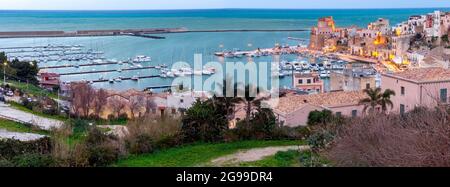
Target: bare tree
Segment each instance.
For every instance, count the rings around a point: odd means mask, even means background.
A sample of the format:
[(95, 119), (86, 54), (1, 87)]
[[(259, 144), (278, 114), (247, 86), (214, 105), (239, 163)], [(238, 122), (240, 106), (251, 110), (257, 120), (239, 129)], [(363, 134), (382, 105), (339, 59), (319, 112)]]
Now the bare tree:
[(95, 97), (95, 91), (91, 86), (86, 83), (72, 83), (71, 86), (71, 90), (72, 94), (70, 99), (72, 103), (72, 111), (75, 115), (79, 116), (88, 117), (90, 112), (93, 101)]
[(423, 107), (417, 108), (403, 115), (386, 115), (378, 114), (361, 118), (356, 118), (344, 125), (337, 135), (332, 147), (324, 154), (337, 166), (373, 166), (377, 167), (381, 166), (408, 167), (446, 167), (450, 166), (450, 125), (448, 120), (450, 116), (447, 111), (438, 109), (427, 109)]
[(146, 107), (145, 105), (146, 111), (146, 115), (149, 116), (154, 108), (155, 110), (157, 106), (157, 105), (154, 98), (152, 97), (147, 97), (146, 102)]
[(121, 114), (124, 110), (127, 105), (127, 101), (126, 103), (122, 98), (112, 97), (109, 103), (110, 103), (111, 108), (113, 113), (114, 113), (117, 118), (120, 117)]
[(104, 109), (107, 102), (108, 97), (108, 93), (107, 91), (103, 89), (99, 89), (99, 90), (95, 92), (95, 97), (93, 105), (94, 113), (97, 117), (100, 117), (100, 115), (103, 110)]
[(135, 118), (136, 117), (136, 113), (139, 113), (139, 117), (141, 117), (140, 115), (140, 111), (145, 107), (146, 103), (146, 97), (142, 95), (133, 95), (135, 96), (131, 96), (129, 100), (130, 108), (131, 118)]

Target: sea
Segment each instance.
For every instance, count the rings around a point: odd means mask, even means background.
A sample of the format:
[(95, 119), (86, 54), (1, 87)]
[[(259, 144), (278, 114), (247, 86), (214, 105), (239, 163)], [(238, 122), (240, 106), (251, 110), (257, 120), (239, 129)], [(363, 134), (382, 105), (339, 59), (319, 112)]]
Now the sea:
[[(104, 56), (109, 59), (125, 60), (140, 55), (152, 56), (152, 61), (142, 65), (166, 64), (170, 66), (176, 62), (181, 61), (193, 64), (195, 54), (202, 54), (204, 63), (211, 61), (219, 61), (225, 65), (229, 59), (221, 60), (214, 56), (215, 52), (227, 49), (254, 50), (258, 48), (272, 48), (275, 44), (295, 46), (308, 44), (310, 28), (316, 25), (318, 17), (333, 16), (338, 27), (349, 26), (353, 25), (363, 27), (379, 18), (385, 18), (390, 20), (391, 26), (406, 20), (409, 16), (426, 14), (438, 10), (450, 12), (450, 8), (427, 8), (425, 9), (322, 9), (307, 10), (299, 9), (223, 9), (201, 10), (144, 10), (122, 11), (38, 11), (0, 10), (0, 31), (19, 31), (60, 30), (69, 31), (82, 30), (160, 28), (170, 28), (183, 27), (190, 30), (241, 29), (276, 29), (297, 30), (303, 29), (307, 31), (275, 32), (230, 32), (157, 34), (166, 39), (154, 39), (126, 36), (98, 37), (46, 38), (24, 38), (0, 39), (0, 47), (40, 46), (45, 45), (82, 45), (86, 48), (104, 52)], [(160, 85), (167, 85), (172, 83), (172, 79), (166, 78), (150, 78), (137, 81), (127, 81), (117, 82), (113, 84), (106, 82), (94, 84), (94, 87), (118, 90), (136, 89), (140, 90)], [(61, 76), (62, 81), (96, 80), (101, 76), (106, 79), (115, 78), (119, 76), (128, 77), (135, 75), (143, 76), (148, 75), (158, 75), (160, 71), (153, 69), (129, 71)], [(75, 68), (67, 68), (51, 69), (50, 72), (63, 73), (94, 70), (92, 67), (85, 67)], [(280, 78), (279, 87), (292, 87), (292, 77)], [(108, 70), (120, 68), (120, 65), (95, 66), (95, 70)], [(252, 59), (253, 63), (274, 61), (273, 57), (261, 57)], [(297, 55), (281, 55), (278, 59), (290, 61), (298, 59)], [(48, 62), (39, 66), (61, 65), (56, 62)], [(248, 61), (247, 57), (242, 59), (232, 59), (229, 61)], [(305, 40), (289, 40), (288, 37), (300, 38)], [(76, 62), (80, 64), (90, 62)]]

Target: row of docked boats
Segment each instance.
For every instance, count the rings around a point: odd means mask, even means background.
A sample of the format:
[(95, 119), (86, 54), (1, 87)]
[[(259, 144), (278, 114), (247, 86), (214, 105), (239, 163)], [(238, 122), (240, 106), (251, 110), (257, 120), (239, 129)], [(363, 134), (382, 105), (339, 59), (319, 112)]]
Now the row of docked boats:
[(296, 46), (282, 45), (284, 46), (279, 46), (275, 48), (271, 49), (262, 49), (258, 48), (257, 50), (251, 51), (241, 51), (240, 49), (236, 48), (230, 51), (226, 50), (224, 51), (214, 53), (215, 57), (216, 56), (227, 58), (234, 58), (251, 57), (255, 57), (268, 56), (276, 54), (276, 55), (285, 54), (294, 54), (298, 53), (298, 49), (303, 47), (305, 46)]
[(180, 77), (196, 75), (196, 76), (207, 75), (211, 75), (215, 73), (216, 73), (216, 69), (212, 67), (203, 67), (203, 69), (199, 70), (193, 70), (192, 68), (188, 67), (182, 67), (182, 68), (175, 69), (177, 68), (172, 69), (164, 68), (161, 69), (160, 77), (165, 78), (169, 78)]
[(315, 63), (316, 62), (300, 61), (294, 61), (290, 62), (286, 61), (281, 61), (280, 63), (276, 63), (272, 64), (272, 76), (276, 76), (283, 77), (290, 75), (291, 75), (296, 72), (309, 73), (313, 73), (311, 72), (317, 73), (319, 74), (321, 78), (326, 78), (330, 77), (331, 71), (337, 70), (341, 70), (345, 69), (346, 63), (346, 62), (341, 60), (335, 61), (331, 61), (325, 60)]

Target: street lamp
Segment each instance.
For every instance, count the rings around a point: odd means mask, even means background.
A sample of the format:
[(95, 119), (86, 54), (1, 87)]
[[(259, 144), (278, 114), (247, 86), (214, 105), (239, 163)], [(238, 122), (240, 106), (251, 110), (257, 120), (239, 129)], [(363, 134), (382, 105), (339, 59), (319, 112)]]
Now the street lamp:
[(3, 65), (5, 66), (3, 66), (4, 72), (3, 71), (4, 76), (4, 86), (6, 86), (6, 71), (7, 61), (5, 60)]

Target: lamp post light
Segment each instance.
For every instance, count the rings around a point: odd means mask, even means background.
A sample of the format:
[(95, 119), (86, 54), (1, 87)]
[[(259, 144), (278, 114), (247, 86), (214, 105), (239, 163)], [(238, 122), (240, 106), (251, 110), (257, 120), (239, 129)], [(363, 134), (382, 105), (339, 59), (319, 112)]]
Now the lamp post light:
[(4, 73), (3, 71), (4, 77), (3, 76), (4, 80), (3, 83), (4, 81), (4, 86), (6, 86), (6, 71), (7, 61), (5, 60), (3, 65), (5, 65), (3, 67), (4, 71)]

